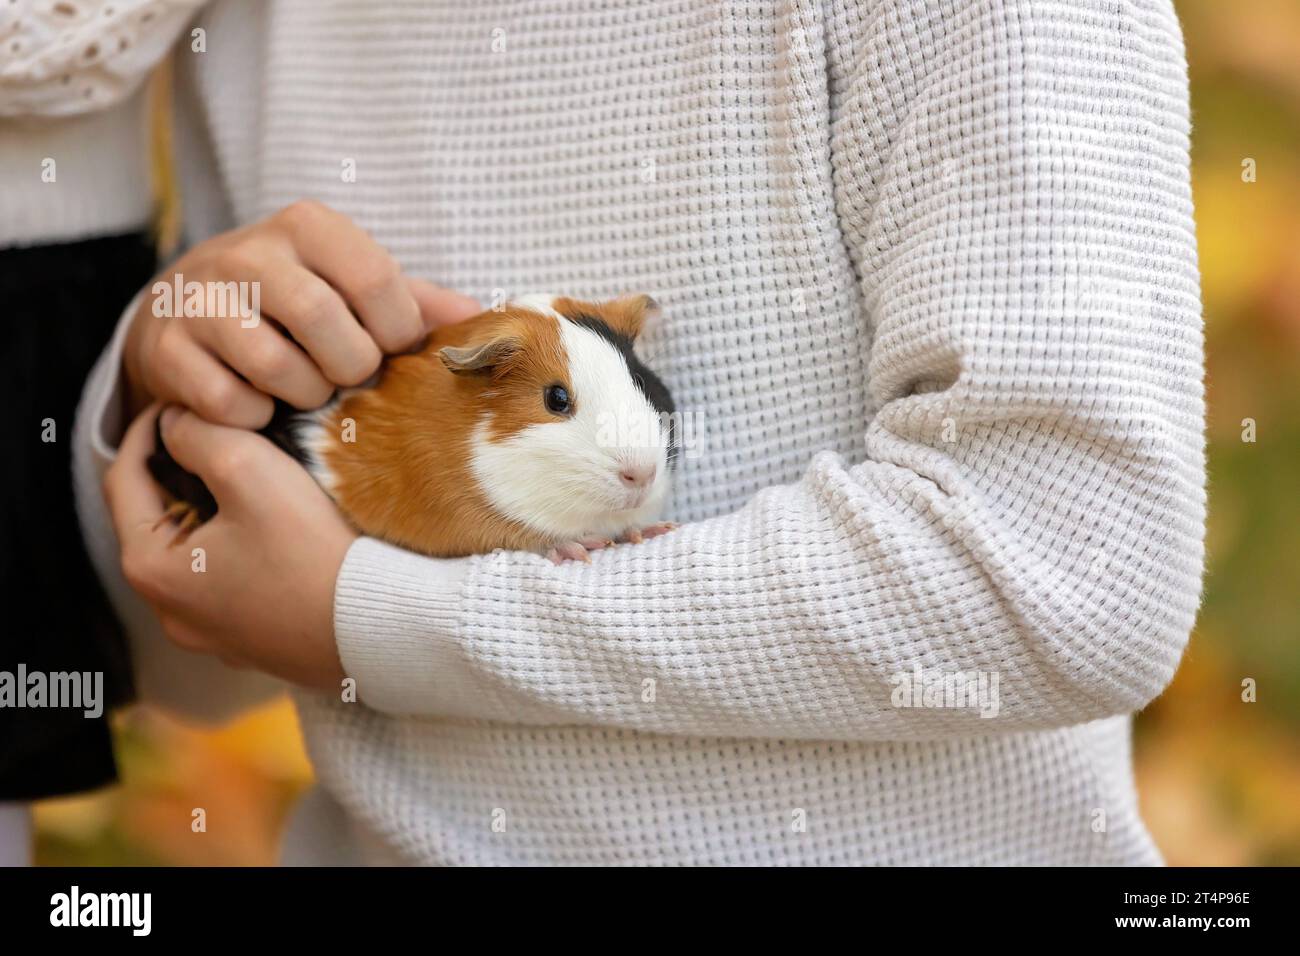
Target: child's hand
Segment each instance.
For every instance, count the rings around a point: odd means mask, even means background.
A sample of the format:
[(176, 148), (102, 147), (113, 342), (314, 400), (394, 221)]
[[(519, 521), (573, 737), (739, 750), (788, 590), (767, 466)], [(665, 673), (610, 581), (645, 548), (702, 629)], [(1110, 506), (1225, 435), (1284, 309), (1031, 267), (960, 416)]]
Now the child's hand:
[[(256, 283), (261, 315), (250, 319), (240, 314), (238, 296), (227, 297), (223, 315), (184, 316), (184, 300), (171, 302), (170, 316), (155, 314), (153, 286), (142, 299), (129, 331), (124, 354), (131, 409), (136, 412), (151, 401), (176, 402), (193, 409), (209, 421), (258, 429), (271, 419), (274, 395), (299, 408), (314, 408), (326, 402), (336, 387), (360, 384), (376, 370), (383, 355), (415, 347), (432, 327), (464, 319), (482, 310), (474, 300), (403, 275), (396, 261), (350, 218), (317, 202), (302, 200), (251, 226), (219, 235), (194, 247), (164, 272), (157, 280), (172, 288), (179, 273), (182, 284), (200, 282), (203, 289), (239, 289), (239, 283)], [(252, 300), (252, 285), (246, 285), (245, 305)]]
[(219, 514), (175, 545), (175, 529), (168, 522), (156, 527), (163, 512), (162, 496), (144, 464), (152, 449), (156, 405), (134, 420), (104, 481), (104, 490), (121, 548), (121, 563), (126, 580), (152, 606), (169, 638), (184, 649), (215, 655), (235, 666), (249, 666), (303, 686), (337, 691), (343, 672), (334, 640), (333, 601), (336, 577), (356, 534), (302, 466), (254, 432), (207, 423), (192, 413), (169, 408), (162, 431), (166, 447), (180, 464), (200, 476), (219, 502)]

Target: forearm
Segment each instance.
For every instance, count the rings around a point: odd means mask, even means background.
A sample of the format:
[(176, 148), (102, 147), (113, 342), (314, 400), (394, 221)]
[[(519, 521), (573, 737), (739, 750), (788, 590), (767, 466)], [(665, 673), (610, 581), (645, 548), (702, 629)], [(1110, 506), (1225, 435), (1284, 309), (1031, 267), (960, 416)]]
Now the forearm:
[[(554, 567), (530, 556), (503, 554), (441, 564), (363, 541), (345, 563), (336, 599), (336, 626), (344, 663), (367, 704), (395, 712), (543, 723), (602, 723), (670, 733), (832, 739), (904, 739), (1065, 725), (1140, 708), (1173, 674), (1194, 606), (1176, 577), (1127, 552), (1103, 570), (1085, 552), (1072, 556), (1042, 554), (1063, 540), (1059, 528), (1028, 536), (991, 508), (984, 494), (958, 478), (947, 487), (896, 464), (875, 460), (850, 469), (828, 454), (817, 459), (800, 485), (765, 492), (736, 515), (684, 527), (667, 538), (597, 556), (592, 567)], [(997, 699), (958, 709), (900, 706), (896, 690), (912, 687), (917, 666), (931, 679), (963, 674), (992, 683)], [(1102, 546), (1129, 549), (1135, 539), (1160, 535), (1146, 520), (1135, 520)], [(1117, 589), (1130, 576), (1150, 584)], [(1175, 570), (1195, 574), (1184, 559)]]

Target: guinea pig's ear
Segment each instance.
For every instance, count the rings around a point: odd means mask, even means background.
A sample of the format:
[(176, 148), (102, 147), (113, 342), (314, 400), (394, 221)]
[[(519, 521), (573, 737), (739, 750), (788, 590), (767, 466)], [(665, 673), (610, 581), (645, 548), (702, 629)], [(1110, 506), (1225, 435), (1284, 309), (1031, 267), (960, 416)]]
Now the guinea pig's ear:
[(474, 343), (459, 347), (448, 346), (439, 350), (438, 355), (445, 366), (455, 374), (486, 374), (508, 362), (520, 352), (523, 343), (515, 335), (501, 334), (481, 343)]
[(660, 317), (661, 309), (657, 302), (649, 295), (640, 294), (621, 297), (608, 304), (606, 311), (611, 327), (634, 340)]

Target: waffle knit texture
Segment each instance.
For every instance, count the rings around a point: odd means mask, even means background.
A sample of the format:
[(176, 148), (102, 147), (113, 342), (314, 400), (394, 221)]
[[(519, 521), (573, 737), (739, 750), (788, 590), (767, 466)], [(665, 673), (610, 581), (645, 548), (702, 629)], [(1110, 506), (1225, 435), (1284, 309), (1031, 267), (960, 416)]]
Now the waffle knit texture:
[[(306, 195), (340, 208), (369, 230), (412, 272), (481, 297), (543, 290), (592, 298), (645, 290), (660, 299), (666, 316), (638, 345), (696, 425), (670, 508), (678, 532), (561, 567), (519, 552), (436, 562), (363, 538), (350, 551), (335, 591), (337, 644), (364, 704), (298, 694), (303, 727), (321, 783), (377, 859), (433, 863), (1107, 863), (1160, 862), (1137, 812), (1129, 752), (1129, 719), (1170, 681), (1196, 615), (1203, 557), (1204, 480), (1202, 327), (1189, 181), (1186, 76), (1179, 26), (1167, 0), (850, 0), (737, 2), (289, 3), (221, 2), (207, 12), (208, 54), (179, 54), (182, 171), (191, 241), (254, 220)], [(129, 611), (94, 482), (121, 430), (111, 411), (119, 353), (110, 349), (87, 390), (78, 437), (86, 518), (122, 607)], [(897, 706), (901, 674), (996, 676), (996, 717), (972, 707)]]

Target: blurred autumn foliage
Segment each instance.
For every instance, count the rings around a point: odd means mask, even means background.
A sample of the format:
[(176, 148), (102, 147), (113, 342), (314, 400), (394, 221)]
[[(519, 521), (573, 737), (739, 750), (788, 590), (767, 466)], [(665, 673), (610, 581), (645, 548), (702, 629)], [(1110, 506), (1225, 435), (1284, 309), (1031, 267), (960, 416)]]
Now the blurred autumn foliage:
[[(1176, 6), (1184, 27), (1192, 82), (1193, 171), (1208, 349), (1210, 508), (1208, 572), (1202, 613), (1179, 674), (1168, 691), (1137, 719), (1135, 757), (1144, 815), (1171, 865), (1300, 865), (1300, 213), (1300, 5), (1289, 0), (1181, 0)], [(38, 806), (38, 862), (49, 864), (270, 864), (276, 859), (278, 834), (292, 801), (311, 780), (291, 705), (283, 700), (216, 732), (197, 732), (143, 707), (117, 718), (117, 741), (124, 783), (107, 791)], [(207, 833), (192, 832), (194, 808), (206, 812)], [(174, 202), (164, 217), (164, 238), (175, 228)], [(1242, 700), (1245, 681), (1254, 681), (1256, 702)], [(1252, 421), (1255, 441), (1242, 440)]]
[[(1199, 622), (1172, 688), (1137, 719), (1136, 758), (1143, 813), (1170, 864), (1300, 865), (1300, 525), (1300, 5), (1288, 0), (1185, 0), (1177, 3), (1189, 56), (1193, 115), (1193, 174), (1208, 352), (1210, 514), (1206, 587)], [(1243, 701), (1245, 681), (1254, 681), (1256, 702)]]
[[(280, 830), (296, 796), (311, 782), (311, 771), (302, 747), (294, 710), (287, 698), (251, 713), (217, 731), (200, 731), (184, 726), (153, 709), (138, 706), (115, 722), (115, 742), (123, 784), (94, 794), (48, 801), (37, 807), (38, 863), (50, 865), (271, 865), (277, 862)], [(194, 832), (195, 810), (202, 810), (204, 831)]]

